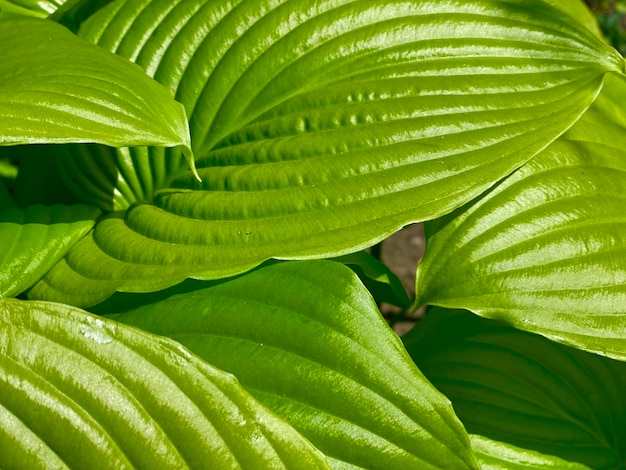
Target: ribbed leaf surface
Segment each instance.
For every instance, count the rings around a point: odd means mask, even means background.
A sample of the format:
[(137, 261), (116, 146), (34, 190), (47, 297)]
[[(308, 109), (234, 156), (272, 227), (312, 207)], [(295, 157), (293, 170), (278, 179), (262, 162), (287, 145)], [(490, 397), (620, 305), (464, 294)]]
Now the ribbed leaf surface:
[(244, 387), (262, 402), (290, 423), (330, 458), (335, 468), (394, 469), (398, 468), (445, 469), (477, 468), (470, 450), (467, 435), (452, 411), (446, 398), (437, 393), (414, 366), (398, 338), (385, 323), (368, 292), (350, 270), (338, 263), (326, 261), (309, 261), (276, 264), (259, 269), (233, 280), (169, 298), (116, 316), (116, 320), (174, 338), (208, 361), (236, 375)]
[(597, 470), (621, 469), (626, 465), (626, 367), (625, 363), (575, 349), (550, 341), (540, 336), (517, 330), (500, 323), (480, 318), (468, 312), (432, 308), (417, 326), (403, 338), (408, 351), (428, 379), (452, 401), (455, 410), (469, 432), (526, 449), (556, 456), (571, 462), (578, 462)]
[[(189, 276), (208, 279), (240, 272), (269, 258), (302, 258), (335, 256), (370, 245), (410, 222), (438, 217), (465, 203), (532, 157), (573, 123), (595, 98), (604, 72), (622, 70), (622, 58), (581, 25), (541, 1), (504, 1), (330, 0), (322, 2), (307, 0), (244, 0), (224, 3), (201, 0), (131, 0), (114, 2), (90, 18), (81, 35), (139, 64), (174, 94), (186, 107), (202, 182), (196, 182), (190, 172), (182, 173), (149, 204), (134, 205), (124, 216), (104, 220), (89, 239), (68, 258), (63, 279), (75, 278), (84, 285), (97, 278), (111, 281), (102, 291), (84, 296), (88, 303), (97, 302), (114, 290), (150, 290)], [(62, 291), (76, 290), (49, 280), (49, 298), (66, 299)], [(89, 189), (91, 177), (76, 175), (77, 183)], [(150, 283), (158, 271), (164, 281)]]
[(96, 208), (82, 205), (68, 206), (55, 205), (50, 207), (38, 206), (31, 206), (26, 209), (11, 208), (0, 212), (0, 297), (10, 297), (18, 295), (38, 281), (53, 266), (64, 256), (71, 247), (91, 229), (100, 213)]
[(63, 181), (72, 192), (83, 201), (93, 204), (104, 210), (124, 210), (137, 201), (152, 201), (157, 190), (167, 186), (175, 175), (188, 167), (179, 149), (158, 147), (126, 147), (117, 149), (100, 145), (69, 145), (64, 148), (56, 149), (59, 154), (58, 161)]
[(252, 398), (231, 375), (218, 370), (195, 357), (174, 341), (157, 337), (60, 304), (0, 299), (0, 444), (4, 468), (153, 468), (328, 468), (321, 454), (288, 425), (277, 418)]
[(10, 145), (39, 143), (94, 142), (112, 146), (143, 145), (182, 146), (191, 159), (188, 125), (183, 107), (174, 101), (166, 89), (146, 76), (140, 68), (75, 36), (61, 26), (51, 21), (4, 14), (0, 18), (0, 82), (0, 145)]
[(468, 309), (482, 316), (498, 319), (525, 330), (536, 332), (567, 344), (626, 361), (626, 313), (624, 309), (626, 298), (626, 239), (623, 234), (626, 226), (626, 166), (622, 150), (603, 145), (562, 140), (557, 142), (478, 202), (442, 222), (443, 227), (431, 227), (423, 263), (418, 267), (417, 286), (419, 303)]
[(477, 435), (470, 435), (473, 450), (478, 460), (482, 470), (538, 470), (542, 469), (577, 470), (591, 470), (587, 466), (577, 463), (565, 461), (557, 457), (547, 455), (510, 445), (502, 442), (496, 441)]
[(0, 11), (16, 13), (23, 15), (45, 18), (53, 14), (61, 7), (69, 3), (77, 3), (77, 0), (0, 0)]

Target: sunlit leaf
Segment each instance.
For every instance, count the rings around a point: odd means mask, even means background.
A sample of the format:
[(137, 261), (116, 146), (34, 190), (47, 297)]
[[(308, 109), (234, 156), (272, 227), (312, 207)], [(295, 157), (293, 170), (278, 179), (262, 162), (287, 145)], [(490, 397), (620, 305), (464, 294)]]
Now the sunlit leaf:
[(554, 144), (480, 200), (427, 229), (429, 233), (425, 257), (418, 269), (417, 292), (419, 303), (468, 309), (482, 316), (502, 320), (518, 328), (539, 333), (558, 341), (617, 359), (626, 360), (626, 212), (626, 162), (624, 155), (626, 131), (622, 130), (608, 145), (561, 140)]
[(49, 207), (41, 206), (31, 206), (24, 210), (14, 207), (0, 212), (0, 297), (11, 297), (19, 294), (30, 287), (64, 256), (71, 247), (91, 229), (100, 213), (95, 207), (81, 205), (71, 206), (54, 205)]
[(550, 470), (590, 470), (588, 466), (573, 462), (567, 462), (557, 457), (547, 455), (513, 446), (502, 442), (496, 441), (477, 435), (470, 435), (473, 450), (478, 460), (482, 470), (536, 470), (543, 469)]
[[(503, 1), (331, 0), (327, 1), (245, 0), (226, 4), (212, 1), (130, 0), (113, 2), (89, 18), (81, 32), (82, 36), (137, 63), (185, 104), (202, 183), (188, 171), (175, 175), (168, 188), (156, 192), (152, 201), (132, 206), (124, 216), (105, 218), (36, 294), (46, 298), (94, 304), (115, 291), (152, 291), (189, 277), (209, 279), (240, 273), (270, 258), (291, 259), (338, 256), (370, 246), (409, 223), (441, 216), (475, 197), (532, 157), (573, 124), (595, 98), (606, 71), (622, 71), (623, 59), (584, 26), (541, 1)], [(75, 174), (77, 184), (89, 191), (92, 177)], [(80, 300), (71, 296), (79, 283), (83, 289)], [(151, 172), (145, 163), (134, 168), (138, 172)]]
[(138, 67), (75, 36), (61, 26), (50, 21), (6, 14), (0, 14), (0, 92), (0, 145), (13, 145), (39, 143), (94, 142), (113, 146), (140, 145), (182, 146), (191, 158), (188, 125), (183, 107), (173, 99), (166, 89), (152, 80)]
[(432, 308), (413, 330), (403, 337), (406, 347), (418, 366), (429, 380), (452, 401), (455, 410), (469, 432), (528, 450), (559, 457), (571, 462), (578, 462), (596, 470), (622, 469), (626, 464), (626, 383), (626, 363), (571, 348), (491, 320), (482, 319), (468, 312)]
[(398, 468), (445, 469), (477, 468), (469, 447), (468, 437), (452, 410), (447, 399), (435, 391), (414, 366), (398, 338), (384, 322), (371, 297), (352, 271), (338, 263), (327, 261), (308, 261), (274, 264), (254, 271), (231, 281), (171, 297), (115, 316), (116, 320), (174, 338), (207, 361), (237, 376), (242, 385), (263, 403), (291, 424), (329, 457), (334, 467), (342, 468), (394, 469)]
[(60, 8), (64, 7), (65, 5), (78, 3), (79, 0), (0, 0), (0, 11), (42, 18), (46, 18), (56, 12)]
[(144, 468), (148, 469), (173, 468), (327, 468), (324, 457), (286, 423), (276, 417), (252, 398), (231, 375), (218, 370), (194, 356), (174, 341), (154, 336), (64, 305), (3, 299), (0, 303), (0, 444), (2, 451), (2, 466), (8, 468)]

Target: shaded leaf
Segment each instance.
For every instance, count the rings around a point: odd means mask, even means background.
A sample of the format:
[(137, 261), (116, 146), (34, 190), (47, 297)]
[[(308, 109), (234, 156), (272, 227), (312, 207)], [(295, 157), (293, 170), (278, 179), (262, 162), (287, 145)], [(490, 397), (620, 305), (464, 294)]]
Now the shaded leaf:
[(0, 297), (10, 297), (18, 295), (30, 287), (64, 256), (71, 247), (91, 229), (100, 213), (95, 207), (81, 205), (67, 206), (55, 205), (50, 207), (40, 206), (31, 206), (26, 209), (12, 208), (0, 212), (0, 267)]
[(66, 465), (71, 468), (288, 468), (327, 468), (323, 457), (293, 429), (256, 402), (231, 375), (218, 370), (189, 353), (176, 342), (142, 332), (64, 305), (3, 299), (0, 303), (0, 445), (3, 450), (3, 467), (52, 468)]
[(115, 316), (116, 320), (174, 338), (206, 360), (236, 375), (244, 387), (263, 403), (290, 423), (323, 452), (337, 468), (437, 468), (477, 468), (470, 450), (467, 435), (453, 413), (446, 398), (435, 391), (414, 366), (398, 338), (382, 319), (371, 297), (352, 271), (338, 263), (327, 261), (277, 263), (254, 271), (231, 281), (179, 295)]
[(455, 410), (469, 432), (529, 450), (556, 456), (571, 462), (578, 462), (598, 470), (623, 468), (626, 463), (626, 387), (626, 364), (559, 344), (542, 337), (518, 330), (497, 322), (480, 318), (468, 312), (431, 308), (421, 322), (403, 338), (408, 351), (428, 379), (452, 401)]
[(392, 272), (388, 266), (365, 251), (361, 251), (335, 258), (333, 260), (344, 264), (353, 269), (377, 302), (385, 302), (405, 308), (410, 307), (410, 300), (398, 276)]
[[(287, 259), (334, 257), (368, 247), (411, 222), (438, 217), (471, 200), (532, 157), (573, 124), (598, 94), (604, 72), (623, 70), (623, 59), (584, 27), (543, 2), (474, 0), (462, 2), (384, 0), (274, 1), (244, 0), (228, 4), (206, 1), (132, 0), (112, 2), (89, 18), (81, 32), (84, 37), (139, 64), (186, 106), (202, 183), (186, 171), (175, 176), (170, 187), (157, 192), (152, 204), (136, 204), (124, 215), (104, 219), (36, 293), (40, 297), (90, 305), (101, 301), (114, 291), (142, 291), (160, 289), (188, 277), (210, 279), (240, 273), (270, 258)], [(90, 177), (76, 174), (77, 184), (90, 189)], [(80, 298), (71, 296), (77, 284), (84, 288)], [(142, 163), (136, 169), (137, 173), (151, 171)]]

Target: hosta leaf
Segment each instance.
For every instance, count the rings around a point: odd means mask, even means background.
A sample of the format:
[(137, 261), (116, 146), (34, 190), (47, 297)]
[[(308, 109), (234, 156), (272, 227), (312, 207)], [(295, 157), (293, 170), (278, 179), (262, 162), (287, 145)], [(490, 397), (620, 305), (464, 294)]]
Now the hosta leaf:
[(606, 41), (598, 23), (596, 16), (591, 11), (586, 1), (582, 0), (544, 0), (549, 4), (558, 9), (569, 16), (571, 20), (576, 21), (587, 28), (596, 36)]
[(15, 201), (16, 206), (24, 208), (35, 204), (48, 205), (60, 204), (69, 205), (90, 202), (79, 198), (69, 191), (65, 185), (58, 167), (58, 160), (64, 157), (64, 145), (32, 145), (23, 145), (0, 147), (0, 156), (13, 163), (18, 170), (16, 179), (6, 180), (7, 185)]
[(352, 269), (356, 273), (377, 302), (385, 302), (405, 308), (410, 307), (411, 302), (400, 280), (396, 274), (392, 272), (388, 266), (365, 251), (361, 251), (332, 259), (346, 265)]
[[(532, 157), (576, 121), (597, 95), (604, 72), (622, 70), (623, 59), (580, 24), (541, 1), (505, 1), (329, 0), (324, 2), (243, 0), (226, 4), (208, 1), (132, 0), (113, 2), (89, 18), (81, 32), (84, 37), (137, 63), (169, 89), (186, 107), (202, 182), (195, 181), (189, 171), (180, 174), (148, 204), (133, 205), (124, 217), (106, 218), (64, 266), (73, 272), (55, 276), (89, 285), (91, 279), (105, 279), (103, 290), (84, 297), (95, 303), (116, 289), (131, 291), (155, 289), (188, 276), (209, 279), (241, 272), (271, 257), (287, 259), (337, 256), (369, 246), (411, 222), (439, 217), (473, 198)], [(49, 278), (45, 297), (71, 300), (62, 291), (77, 291), (70, 285), (57, 285)]]
[(249, 395), (232, 376), (204, 363), (173, 341), (148, 334), (61, 304), (0, 299), (0, 446), (3, 450), (2, 465), (11, 468), (57, 468), (66, 465), (73, 468), (327, 468), (321, 454), (284, 422), (278, 419)]
[[(624, 236), (626, 195), (625, 130), (607, 123), (613, 139), (605, 144), (559, 140), (476, 203), (430, 227), (425, 257), (418, 269), (417, 290), (420, 303), (468, 309), (482, 316), (501, 320), (519, 328), (539, 333), (558, 341), (621, 360), (626, 360), (626, 313), (623, 308), (626, 297), (626, 240)], [(592, 126), (592, 122), (584, 117), (582, 125)]]
[(145, 75), (139, 67), (82, 40), (54, 22), (12, 15), (0, 14), (0, 44), (6, 45), (0, 49), (0, 129), (0, 145), (75, 142), (94, 142), (113, 146), (142, 145), (183, 146), (191, 159), (188, 125), (183, 107), (172, 99), (168, 91)]
[(61, 259), (71, 247), (91, 229), (100, 213), (95, 207), (81, 205), (69, 206), (55, 205), (50, 207), (40, 206), (31, 206), (26, 209), (12, 208), (0, 212), (0, 267), (0, 297), (11, 297), (19, 294), (30, 287)]
[(0, 178), (0, 211), (4, 211), (4, 210), (15, 206), (15, 203), (4, 182)]
[(77, 3), (78, 0), (0, 0), (0, 11), (16, 13), (23, 15), (45, 18), (51, 15), (66, 4), (72, 4)]
[(99, 145), (69, 145), (60, 149), (58, 161), (62, 180), (78, 198), (108, 211), (126, 209), (136, 201), (152, 201), (155, 191), (164, 187), (171, 181), (172, 176), (189, 167), (179, 150), (160, 147), (138, 147), (117, 149)]
[(491, 320), (482, 319), (468, 312), (435, 308), (428, 311), (424, 320), (403, 338), (408, 351), (428, 379), (452, 401), (455, 410), (469, 432), (526, 449), (556, 456), (571, 462), (578, 462), (596, 470), (625, 468), (626, 462), (626, 386), (626, 364), (565, 346)]
[(576, 125), (565, 134), (568, 139), (589, 142), (593, 142), (613, 146), (617, 148), (626, 148), (623, 139), (626, 134), (626, 111), (623, 105), (626, 94), (626, 80), (621, 76), (610, 74), (605, 77), (605, 84), (602, 92), (589, 110), (584, 114)]
[(230, 281), (166, 299), (116, 316), (117, 320), (174, 338), (211, 363), (236, 375), (244, 387), (263, 403), (290, 423), (330, 458), (336, 468), (447, 468), (477, 468), (470, 450), (468, 437), (445, 398), (437, 393), (414, 366), (398, 338), (384, 322), (371, 297), (352, 271), (338, 263), (327, 261), (276, 263)]
[(547, 455), (510, 445), (502, 442), (496, 441), (477, 435), (470, 435), (473, 450), (478, 460), (482, 470), (530, 470), (547, 469), (570, 470), (590, 470), (588, 467), (579, 463), (565, 461), (555, 456)]

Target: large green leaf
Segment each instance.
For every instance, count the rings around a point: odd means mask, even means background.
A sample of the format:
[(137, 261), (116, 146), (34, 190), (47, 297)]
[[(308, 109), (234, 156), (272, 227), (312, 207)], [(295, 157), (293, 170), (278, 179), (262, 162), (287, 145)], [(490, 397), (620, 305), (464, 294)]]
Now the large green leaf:
[(231, 281), (168, 298), (115, 316), (116, 320), (174, 338), (211, 363), (236, 375), (244, 387), (263, 403), (289, 422), (323, 452), (337, 468), (361, 467), (370, 469), (411, 468), (477, 468), (470, 450), (468, 437), (445, 397), (436, 392), (415, 367), (398, 338), (384, 322), (371, 297), (353, 272), (339, 263), (327, 261), (307, 261), (274, 264), (254, 271)]
[[(202, 182), (195, 181), (190, 172), (179, 173), (168, 188), (156, 193), (152, 204), (136, 204), (124, 215), (104, 219), (67, 260), (37, 294), (53, 299), (79, 300), (66, 295), (75, 290), (73, 281), (89, 287), (94, 279), (108, 280), (81, 300), (94, 304), (116, 289), (131, 291), (155, 289), (189, 276), (207, 279), (239, 273), (271, 257), (287, 259), (336, 256), (374, 244), (408, 223), (440, 216), (467, 202), (532, 157), (575, 122), (596, 96), (605, 71), (622, 71), (623, 59), (584, 27), (542, 1), (505, 1), (329, 0), (321, 3), (308, 0), (243, 0), (225, 4), (203, 0), (128, 0), (113, 2), (90, 18), (81, 32), (84, 37), (137, 63), (169, 89), (186, 107)], [(76, 173), (77, 184), (89, 189), (92, 180), (86, 171), (83, 177)], [(136, 172), (150, 171), (140, 164)]]
[(26, 209), (12, 208), (0, 212), (0, 267), (0, 297), (11, 297), (19, 294), (30, 287), (61, 259), (71, 247), (91, 229), (100, 213), (95, 207), (81, 205), (71, 206), (54, 205), (49, 207), (41, 206), (31, 206)]
[(519, 328), (539, 333), (558, 341), (611, 357), (626, 360), (626, 238), (623, 231), (626, 226), (626, 164), (624, 158), (626, 131), (616, 114), (610, 114), (609, 109), (617, 109), (615, 93), (621, 91), (617, 96), (626, 97), (626, 87), (621, 79), (609, 82), (606, 94), (567, 136), (581, 140), (559, 140), (480, 200), (441, 221), (427, 225), (428, 239), (425, 257), (418, 269), (417, 292), (420, 303), (468, 309), (482, 316), (499, 319)]
[(495, 321), (480, 318), (468, 312), (433, 308), (427, 312), (425, 319), (403, 338), (408, 351), (428, 379), (452, 401), (455, 410), (469, 432), (526, 449), (556, 456), (571, 462), (579, 462), (597, 470), (617, 470), (626, 467), (626, 364), (621, 362), (561, 345), (540, 336), (517, 330)]
[(54, 468), (216, 468), (327, 468), (324, 457), (286, 423), (275, 416), (253, 399), (232, 376), (205, 363), (173, 341), (148, 334), (64, 305), (3, 299), (0, 303), (0, 443), (3, 468), (45, 469)]
[(138, 67), (73, 35), (63, 27), (50, 21), (6, 14), (0, 14), (0, 84), (0, 145), (10, 145), (39, 143), (94, 142), (113, 146), (140, 145), (182, 146), (191, 159), (189, 131), (183, 107), (173, 99), (166, 89), (151, 79)]

